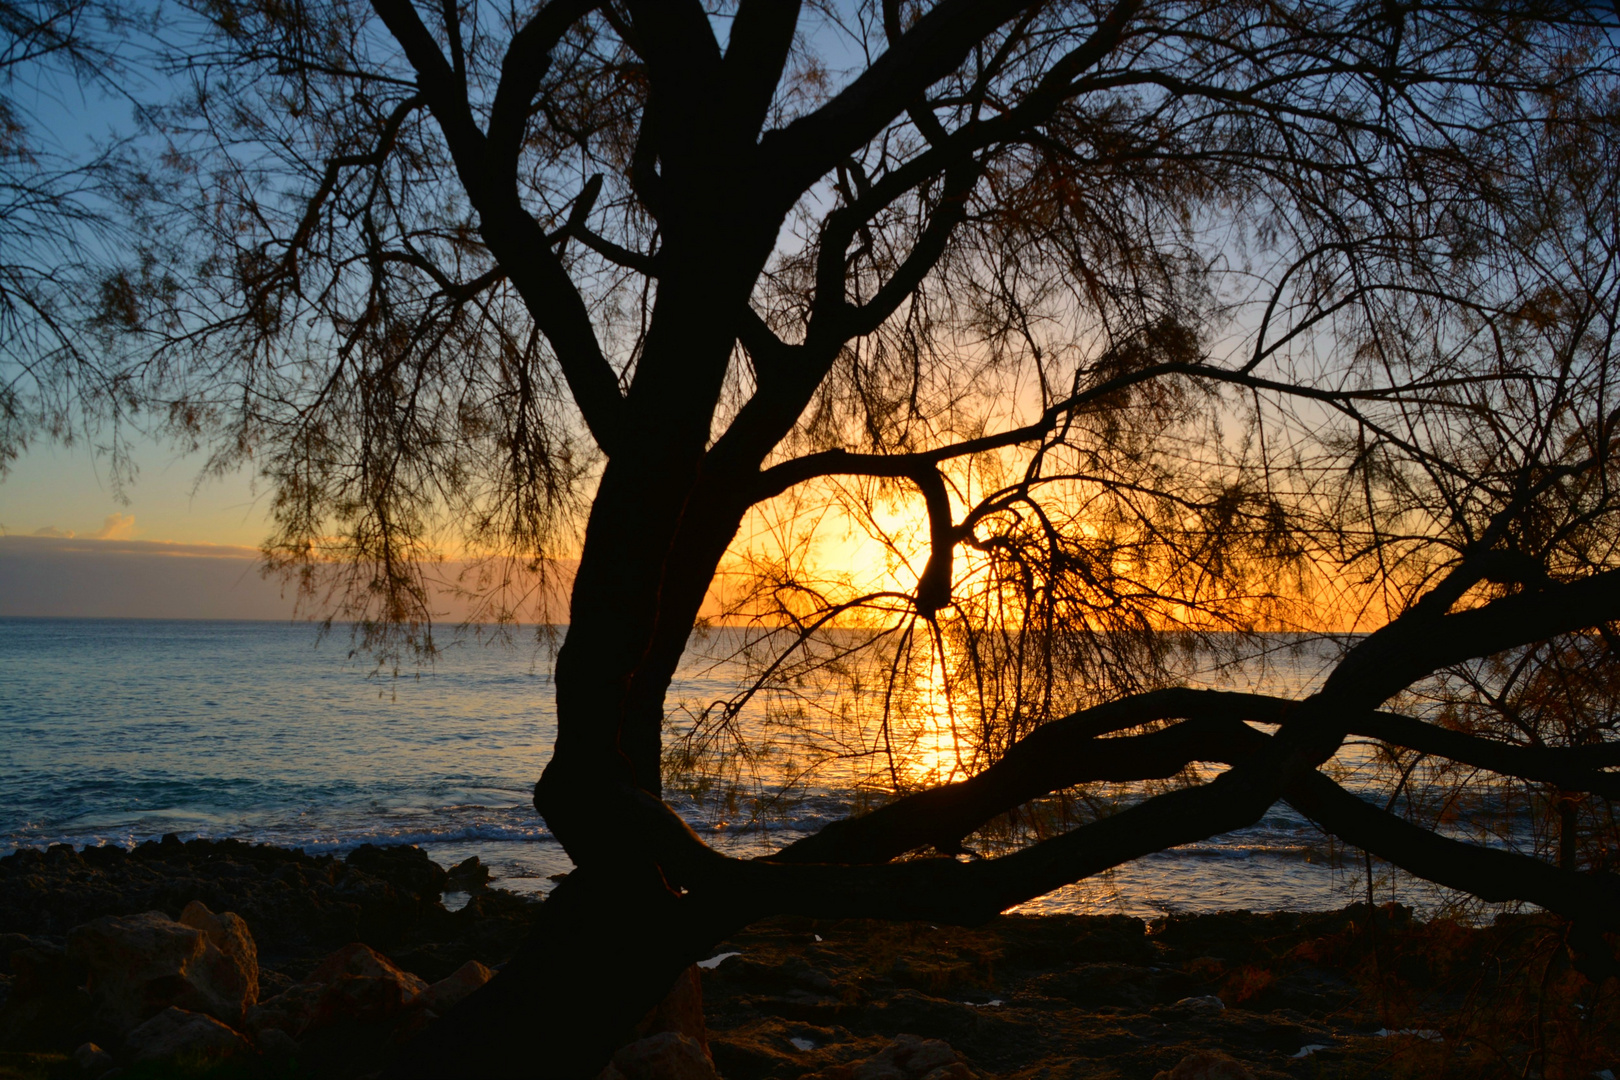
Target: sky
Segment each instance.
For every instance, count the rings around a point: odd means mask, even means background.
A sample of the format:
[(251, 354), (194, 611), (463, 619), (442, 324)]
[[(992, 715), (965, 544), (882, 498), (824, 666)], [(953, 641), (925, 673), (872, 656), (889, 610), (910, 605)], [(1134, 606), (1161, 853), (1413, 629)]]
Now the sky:
[[(289, 618), (294, 605), (281, 597), (278, 583), (263, 581), (256, 572), (257, 546), (267, 534), (264, 499), (246, 472), (198, 485), (203, 460), (150, 441), (134, 443), (138, 480), (121, 493), (110, 484), (106, 460), (82, 437), (71, 447), (43, 440), (33, 442), (0, 480), (0, 617), (24, 615), (191, 618)], [(26, 70), (4, 87), (6, 99), (34, 121), (31, 133), (47, 154), (73, 161), (93, 142), (130, 130), (129, 99), (93, 82), (83, 82), (43, 65)], [(136, 65), (123, 79), (135, 93), (153, 90), (155, 77), (148, 66)]]
[[(31, 445), (0, 481), (0, 616), (207, 618), (288, 618), (293, 606), (275, 583), (261, 581), (253, 568), (258, 546), (269, 533), (267, 492), (255, 489), (250, 471), (198, 483), (203, 460), (150, 441), (134, 443), (137, 481), (120, 492), (109, 483), (106, 460), (81, 438), (72, 448), (41, 441)], [(120, 94), (43, 69), (24, 84), (8, 85), (5, 93), (30, 113), (49, 149), (70, 159), (95, 141), (130, 131), (130, 105)], [(135, 93), (161, 91), (162, 78), (138, 62), (131, 72)], [(819, 25), (808, 26), (834, 57), (848, 53), (848, 45)], [(729, 30), (729, 20), (717, 19), (714, 27), (723, 41)]]
[[(185, 456), (149, 440), (133, 446), (138, 476), (120, 493), (108, 483), (105, 459), (82, 447), (36, 444), (17, 461), (0, 485), (0, 617), (32, 617), (279, 620), (325, 616), (324, 609), (298, 606), (295, 594), (275, 576), (264, 577), (259, 546), (271, 531), (266, 490), (255, 487), (250, 471), (199, 481), (204, 455)], [(434, 618), (449, 624), (469, 619), (473, 611), (454, 586), (473, 582), (465, 563), (448, 561), (427, 570), (438, 583), (432, 602)], [(566, 610), (562, 592), (552, 591), (547, 598), (550, 612)], [(558, 564), (561, 584), (569, 577), (568, 564)], [(519, 589), (528, 589), (533, 581), (520, 573)]]
[(268, 533), (263, 492), (255, 492), (247, 472), (199, 483), (201, 456), (183, 457), (153, 442), (135, 447), (137, 480), (118, 493), (108, 481), (106, 462), (87, 447), (35, 444), (17, 461), (0, 485), (0, 616), (288, 619), (294, 616), (293, 599), (283, 596), (279, 582), (260, 578), (257, 546)]

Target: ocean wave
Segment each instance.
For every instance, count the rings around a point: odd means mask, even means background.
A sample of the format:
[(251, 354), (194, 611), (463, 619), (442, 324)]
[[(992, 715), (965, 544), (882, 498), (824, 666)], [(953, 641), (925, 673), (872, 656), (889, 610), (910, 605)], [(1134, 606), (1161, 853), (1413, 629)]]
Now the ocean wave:
[(369, 843), (377, 846), (467, 843), (556, 843), (555, 837), (541, 825), (519, 826), (482, 823), (469, 825), (448, 824), (437, 828), (384, 828), (351, 832), (288, 832), (276, 829), (170, 830), (163, 832), (101, 830), (94, 832), (8, 837), (0, 841), (0, 858), (28, 848), (39, 849), (66, 843), (76, 848), (115, 846), (130, 849), (172, 833), (184, 842), (196, 839), (236, 840), (302, 850), (309, 854), (344, 854)]
[(1297, 843), (1201, 843), (1179, 846), (1154, 853), (1147, 858), (1172, 859), (1214, 859), (1243, 860), (1259, 858), (1294, 859), (1309, 860), (1320, 855), (1320, 849), (1307, 844)]
[(367, 844), (384, 845), (417, 845), (483, 842), (506, 843), (557, 843), (555, 837), (542, 826), (521, 827), (482, 824), (461, 827), (449, 826), (444, 828), (413, 831), (401, 830), (385, 830), (364, 834), (294, 841), (270, 841), (285, 846), (302, 847), (306, 852), (314, 854), (341, 854)]

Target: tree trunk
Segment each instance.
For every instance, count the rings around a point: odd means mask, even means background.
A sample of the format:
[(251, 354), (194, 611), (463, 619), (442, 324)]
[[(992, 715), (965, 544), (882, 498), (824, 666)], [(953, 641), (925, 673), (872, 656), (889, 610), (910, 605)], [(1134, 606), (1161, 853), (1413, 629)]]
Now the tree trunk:
[(553, 757), (536, 787), (535, 805), (578, 867), (542, 903), (530, 941), (496, 978), (418, 1038), (387, 1073), (391, 1077), (594, 1076), (685, 970), (742, 922), (695, 912), (625, 830), (621, 800), (634, 788), (661, 796), (661, 730), (665, 696), (718, 562), (738, 528), (746, 503), (734, 495), (737, 485), (703, 475), (701, 455), (653, 454), (617, 458), (607, 467), (592, 511), (571, 607), (571, 624), (556, 664), (558, 739)]
[(730, 929), (697, 927), (651, 865), (615, 872), (581, 868), (567, 876), (540, 907), (529, 942), (491, 981), (408, 1045), (386, 1072), (388, 1078), (495, 1080), (506, 1077), (587, 1078), (596, 1076), (616, 1048), (629, 1039), (637, 1022), (663, 999), (681, 974)]

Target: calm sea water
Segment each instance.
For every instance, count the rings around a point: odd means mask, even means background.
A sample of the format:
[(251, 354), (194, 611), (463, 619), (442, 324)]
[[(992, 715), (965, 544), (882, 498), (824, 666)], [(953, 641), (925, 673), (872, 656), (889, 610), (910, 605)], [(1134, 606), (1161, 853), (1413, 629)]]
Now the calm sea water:
[[(530, 806), (531, 787), (549, 757), (556, 721), (548, 666), (531, 649), (464, 644), (447, 649), (430, 669), (380, 676), (371, 660), (352, 656), (341, 633), (319, 641), (311, 625), (251, 622), (0, 619), (0, 853), (53, 843), (130, 845), (166, 834), (239, 838), (338, 854), (364, 843), (415, 843), (446, 866), (476, 853), (506, 889), (543, 893), (571, 865)], [(1123, 912), (1148, 916), (1172, 910), (1328, 909), (1365, 896), (1359, 860), (1341, 862), (1324, 836), (1284, 806), (1250, 829), (1156, 855), (1026, 905), (1029, 911)], [(851, 792), (815, 784), (763, 820), (681, 798), (675, 805), (716, 846), (741, 854), (762, 854), (843, 814)], [(730, 693), (740, 672), (693, 661), (684, 666), (671, 699), (712, 700)], [(1270, 665), (1264, 682), (1272, 689), (1297, 694), (1320, 676), (1324, 657), (1310, 653)]]

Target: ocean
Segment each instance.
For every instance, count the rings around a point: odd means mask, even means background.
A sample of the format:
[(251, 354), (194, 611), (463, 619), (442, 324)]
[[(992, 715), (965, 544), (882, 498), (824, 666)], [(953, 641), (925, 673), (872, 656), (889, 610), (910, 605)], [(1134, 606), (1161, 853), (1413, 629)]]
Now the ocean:
[[(445, 647), (431, 666), (382, 672), (339, 631), (323, 638), (305, 623), (130, 620), (0, 619), (0, 854), (57, 843), (130, 846), (168, 833), (245, 840), (340, 854), (363, 844), (417, 844), (444, 866), (477, 854), (504, 889), (543, 894), (571, 864), (529, 804), (532, 785), (549, 758), (556, 725), (549, 665), (533, 645), (509, 647), (466, 642)], [(1366, 865), (1281, 804), (1252, 828), (1157, 854), (1026, 904), (1021, 911), (1158, 915), (1166, 912), (1330, 909), (1367, 897)], [(699, 833), (723, 850), (742, 855), (763, 854), (844, 814), (855, 796), (835, 769), (758, 814), (718, 800), (676, 795), (670, 800)], [(710, 701), (731, 691), (742, 673), (692, 655), (678, 676), (671, 700)], [(1325, 669), (1324, 653), (1307, 649), (1268, 664), (1260, 689), (1304, 693)], [(1436, 896), (1378, 863), (1373, 867), (1375, 898), (1432, 907)], [(1352, 748), (1342, 763), (1352, 775), (1359, 766)]]

